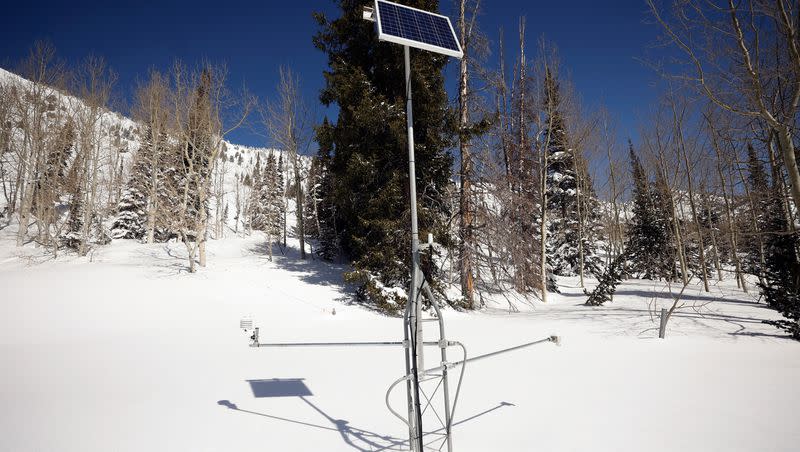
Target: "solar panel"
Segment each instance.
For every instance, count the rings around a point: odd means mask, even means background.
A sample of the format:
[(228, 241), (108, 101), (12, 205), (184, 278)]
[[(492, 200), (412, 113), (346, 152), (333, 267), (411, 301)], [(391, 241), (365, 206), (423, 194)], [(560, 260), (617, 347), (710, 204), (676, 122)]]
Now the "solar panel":
[(392, 42), (459, 58), (463, 58), (463, 53), (452, 26), (448, 17), (382, 0), (376, 0), (375, 8), (379, 40)]

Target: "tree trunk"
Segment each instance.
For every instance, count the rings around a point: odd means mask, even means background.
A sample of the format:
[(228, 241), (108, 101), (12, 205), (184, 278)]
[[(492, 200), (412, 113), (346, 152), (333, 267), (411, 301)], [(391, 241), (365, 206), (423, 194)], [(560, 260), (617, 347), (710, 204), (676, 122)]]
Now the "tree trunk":
[(294, 174), (295, 172), (295, 183), (296, 187), (295, 191), (296, 195), (295, 197), (296, 201), (296, 214), (298, 226), (298, 230), (301, 259), (306, 259), (305, 240), (305, 225), (304, 214), (303, 191), (298, 165), (298, 159), (295, 153)]
[(693, 182), (687, 152), (681, 138), (681, 146), (686, 173), (690, 206), (698, 237), (699, 247), (699, 256), (702, 276), (705, 292), (710, 292), (708, 281), (704, 244), (704, 239), (694, 198)]
[(753, 198), (753, 194), (748, 184), (741, 168), (737, 166), (737, 170), (739, 178), (745, 193), (746, 198), (750, 208), (750, 220), (752, 231), (754, 234), (758, 243), (758, 247), (760, 267), (758, 274), (759, 282), (762, 286), (765, 284), (764, 271), (766, 265), (765, 250), (765, 244), (758, 224), (757, 213), (757, 208)]
[[(669, 180), (666, 171), (666, 164), (663, 153), (663, 150), (659, 148), (659, 168), (667, 186), (669, 207), (672, 213), (671, 218), (672, 228), (675, 235), (676, 249), (678, 254), (679, 262), (681, 269), (681, 277), (684, 285), (688, 285), (688, 267), (685, 255), (682, 232), (679, 225), (678, 211), (673, 196), (673, 189), (669, 184)], [(672, 267), (674, 269), (674, 261)]]
[[(711, 240), (713, 255), (714, 259), (713, 262), (717, 273), (718, 281), (722, 281), (723, 278), (722, 271), (717, 244), (716, 234), (714, 228), (714, 226), (710, 204), (708, 198), (707, 193), (704, 193), (704, 206), (707, 215), (709, 219), (709, 233)], [(701, 191), (704, 191), (702, 187), (701, 186)]]
[(584, 280), (584, 253), (583, 232), (584, 222), (581, 207), (581, 185), (583, 181), (583, 178), (579, 170), (578, 163), (578, 157), (574, 151), (573, 160), (573, 170), (576, 176), (576, 210), (578, 221), (578, 241), (579, 263), (579, 280), (581, 288), (585, 287)]
[(463, 57), (460, 61), (459, 74), (459, 113), (460, 175), (461, 184), (460, 197), (460, 220), (459, 224), (460, 240), (459, 252), (460, 258), (459, 272), (462, 295), (469, 309), (474, 309), (473, 251), (474, 247), (473, 224), (473, 208), (471, 201), (472, 165), (469, 140), (466, 134), (469, 120), (468, 87), (469, 74), (468, 69), (468, 43), (466, 13), (466, 0), (460, 0), (460, 8), (459, 25), (462, 49), (464, 53)]

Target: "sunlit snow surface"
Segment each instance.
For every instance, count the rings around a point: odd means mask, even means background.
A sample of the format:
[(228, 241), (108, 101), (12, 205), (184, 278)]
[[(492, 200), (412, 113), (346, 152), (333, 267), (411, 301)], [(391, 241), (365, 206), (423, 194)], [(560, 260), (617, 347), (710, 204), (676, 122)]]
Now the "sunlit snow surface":
[[(292, 242), (284, 257), (276, 246), (274, 263), (268, 262), (262, 236), (211, 241), (208, 268), (187, 275), (182, 244), (146, 245), (120, 240), (82, 259), (68, 254), (53, 262), (31, 246), (13, 247), (14, 226), (0, 231), (0, 451), (344, 451), (407, 450), (407, 428), (386, 410), (383, 399), (387, 386), (404, 372), (400, 348), (251, 349), (237, 322), (249, 314), (261, 327), (262, 341), (400, 340), (402, 321), (348, 303), (350, 290), (342, 286), (342, 266), (300, 260)], [(635, 280), (622, 285), (614, 302), (602, 308), (587, 308), (576, 280), (561, 281), (564, 294), (551, 296), (548, 305), (511, 298), (521, 313), (508, 314), (508, 303), (502, 296), (481, 313), (445, 312), (449, 336), (466, 344), (472, 356), (557, 333), (563, 337), (562, 347), (545, 344), (469, 365), (456, 414), (455, 451), (795, 451), (800, 440), (795, 414), (800, 402), (800, 346), (761, 321), (778, 316), (727, 281), (714, 287), (710, 296), (694, 285), (685, 295), (687, 306), (670, 322), (667, 340), (655, 339), (657, 324), (649, 318), (655, 293), (667, 298), (660, 284)], [(404, 397), (398, 392), (391, 401), (402, 412)], [(428, 430), (436, 430), (435, 418), (426, 419)], [(428, 364), (438, 365), (429, 348)]]

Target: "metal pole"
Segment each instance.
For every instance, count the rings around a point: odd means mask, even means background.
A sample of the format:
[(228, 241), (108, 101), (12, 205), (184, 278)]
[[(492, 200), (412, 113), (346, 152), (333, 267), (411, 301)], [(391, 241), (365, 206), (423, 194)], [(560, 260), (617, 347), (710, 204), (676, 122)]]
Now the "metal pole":
[[(452, 435), (451, 428), (452, 424), (450, 403), (449, 384), (448, 371), (446, 367), (442, 371), (442, 378), (445, 420), (445, 427), (447, 451), (452, 452), (453, 448), (452, 443)], [(438, 342), (440, 349), (441, 362), (444, 363), (448, 362), (447, 357), (447, 349), (448, 343), (446, 339), (444, 323), (443, 317), (439, 307), (435, 300), (429, 285), (426, 280), (424, 283), (424, 290), (436, 313), (440, 332), (440, 341)]]
[(665, 338), (665, 330), (667, 322), (667, 310), (664, 308), (662, 308), (660, 314), (659, 339), (660, 338)]
[[(416, 187), (415, 161), (411, 80), (410, 59), (410, 48), (404, 45), (405, 75), (407, 106), (406, 104), (407, 122), (409, 173), (410, 211), (411, 221), (411, 242), (412, 265), (410, 295), (410, 300), (413, 304), (414, 310), (413, 314), (416, 318), (415, 331), (417, 342), (423, 342), (421, 315), (421, 306), (419, 302), (420, 272), (420, 255), (418, 221)], [(420, 351), (417, 357), (417, 365), (418, 369), (424, 369), (423, 353)]]
[(412, 423), (410, 443), (416, 452), (423, 452), (422, 427), (422, 421), (420, 411), (418, 369), (424, 369), (423, 353), (421, 348), (417, 348), (415, 344), (423, 342), (421, 315), (421, 306), (418, 299), (419, 281), (420, 274), (419, 267), (419, 237), (416, 198), (416, 185), (412, 101), (410, 57), (410, 50), (408, 46), (404, 46), (405, 81), (406, 95), (407, 131), (409, 168), (409, 183), (411, 226), (411, 246), (412, 262), (411, 279), (408, 302), (411, 304), (409, 328), (413, 331), (409, 350), (412, 354), (413, 394), (409, 394), (409, 418), (417, 421)]
[[(271, 347), (275, 348), (288, 347), (348, 347), (371, 346), (403, 346), (407, 343), (400, 341), (370, 341), (366, 342), (303, 342), (281, 343), (257, 343), (251, 344), (251, 347)], [(441, 343), (437, 341), (428, 341), (421, 344), (425, 346), (432, 346), (441, 347)]]
[[(561, 339), (557, 336), (550, 336), (550, 337), (543, 339), (500, 350), (498, 351), (487, 353), (463, 360), (444, 364), (433, 368), (427, 369), (422, 374), (425, 375), (466, 364), (467, 363), (472, 362), (491, 357), (535, 345), (547, 342), (553, 342), (559, 345)], [(451, 342), (448, 344), (458, 344), (458, 342)]]

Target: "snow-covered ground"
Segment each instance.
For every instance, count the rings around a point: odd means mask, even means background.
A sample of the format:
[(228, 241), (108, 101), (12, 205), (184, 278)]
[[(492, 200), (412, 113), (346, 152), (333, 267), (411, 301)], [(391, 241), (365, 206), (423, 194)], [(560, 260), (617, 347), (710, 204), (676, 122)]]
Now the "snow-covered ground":
[[(260, 324), (262, 341), (399, 340), (403, 322), (351, 304), (340, 274), (344, 268), (315, 261), (300, 261), (296, 247), (269, 263), (262, 237), (232, 238), (210, 242), (209, 267), (194, 275), (186, 273), (183, 245), (146, 245), (120, 240), (84, 258), (66, 255), (53, 262), (30, 247), (15, 249), (10, 228), (0, 231), (0, 451), (337, 451), (407, 450), (407, 428), (384, 408), (384, 390), (404, 372), (401, 348), (252, 349), (237, 322), (248, 314)], [(564, 292), (546, 304), (515, 302), (523, 312), (513, 314), (500, 307), (473, 313), (445, 312), (450, 338), (464, 342), (472, 356), (557, 333), (564, 338), (561, 348), (547, 343), (468, 365), (457, 412), (453, 446), (456, 451), (796, 451), (800, 442), (795, 413), (800, 403), (800, 346), (761, 321), (778, 315), (725, 281), (707, 295), (695, 286), (683, 296), (688, 304), (669, 324), (667, 340), (659, 340), (650, 312), (669, 300), (659, 284), (633, 280), (621, 286), (614, 303), (596, 309), (582, 306), (585, 297), (574, 280), (562, 281)], [(403, 397), (398, 390), (391, 400), (402, 413)], [(430, 350), (427, 362), (437, 365)]]

